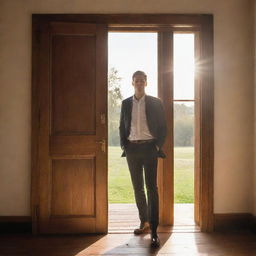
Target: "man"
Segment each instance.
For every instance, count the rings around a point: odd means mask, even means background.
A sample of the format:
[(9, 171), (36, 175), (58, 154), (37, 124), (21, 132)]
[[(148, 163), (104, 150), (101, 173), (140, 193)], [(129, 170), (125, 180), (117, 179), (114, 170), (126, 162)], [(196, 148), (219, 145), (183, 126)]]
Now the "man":
[[(157, 183), (157, 158), (160, 157), (164, 158), (165, 156), (161, 149), (164, 143), (166, 135), (166, 124), (163, 107), (161, 100), (155, 97), (149, 96), (145, 94), (145, 88), (147, 85), (147, 75), (142, 71), (136, 71), (132, 77), (132, 84), (134, 87), (134, 96), (128, 98), (123, 100), (121, 110), (119, 132), (120, 130), (120, 141), (121, 147), (124, 151), (122, 156), (126, 156), (134, 191), (136, 203), (139, 212), (140, 222), (140, 227), (134, 230), (134, 234), (142, 234), (150, 228), (151, 230), (151, 247), (158, 247), (160, 243), (157, 233), (157, 227), (159, 223), (159, 201)], [(147, 197), (148, 201), (147, 203), (144, 189), (143, 168), (144, 170), (147, 193)]]

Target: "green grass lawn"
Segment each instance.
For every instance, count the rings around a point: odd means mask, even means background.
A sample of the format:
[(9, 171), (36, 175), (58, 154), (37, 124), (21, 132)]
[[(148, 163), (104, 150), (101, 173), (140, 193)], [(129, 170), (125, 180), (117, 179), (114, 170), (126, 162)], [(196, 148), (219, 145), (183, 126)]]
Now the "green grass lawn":
[[(121, 158), (121, 151), (120, 147), (114, 147), (110, 146), (108, 152), (109, 156), (108, 163), (108, 183), (109, 203), (134, 203), (134, 197), (130, 176), (125, 156)], [(174, 190), (175, 194), (174, 197), (175, 203), (194, 203), (194, 149), (193, 147), (174, 147), (174, 158), (175, 156), (174, 165)]]

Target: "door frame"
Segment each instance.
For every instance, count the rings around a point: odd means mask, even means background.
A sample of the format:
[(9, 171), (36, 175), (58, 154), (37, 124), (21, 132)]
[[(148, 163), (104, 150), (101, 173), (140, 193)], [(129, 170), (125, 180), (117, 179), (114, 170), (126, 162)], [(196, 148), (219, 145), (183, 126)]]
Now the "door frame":
[[(31, 155), (32, 159), (31, 164), (31, 205), (32, 227), (33, 233), (37, 233), (38, 223), (39, 196), (38, 185), (39, 179), (38, 160), (38, 136), (40, 115), (38, 103), (38, 96), (39, 90), (37, 81), (38, 51), (37, 47), (39, 38), (38, 27), (43, 26), (53, 21), (62, 22), (77, 22), (103, 24), (107, 24), (110, 31), (120, 31), (125, 32), (145, 31), (160, 32), (158, 43), (161, 44), (159, 54), (161, 61), (158, 65), (159, 81), (159, 97), (163, 100), (166, 111), (167, 123), (173, 115), (173, 110), (168, 103), (167, 95), (172, 95), (172, 91), (165, 86), (166, 83), (172, 85), (172, 70), (164, 70), (166, 64), (171, 65), (169, 56), (172, 52), (166, 55), (162, 53), (166, 46), (163, 39), (166, 35), (166, 32), (181, 31), (195, 31), (198, 36), (196, 38), (196, 45), (199, 46), (200, 51), (196, 51), (196, 55), (203, 63), (205, 71), (200, 73), (200, 78), (196, 80), (197, 93), (195, 95), (197, 102), (196, 108), (199, 114), (195, 119), (195, 125), (198, 129), (199, 133), (195, 135), (195, 142), (198, 146), (195, 150), (196, 161), (195, 162), (195, 176), (196, 180), (195, 195), (195, 199), (198, 200), (195, 206), (195, 213), (197, 222), (202, 232), (210, 232), (214, 230), (213, 214), (213, 196), (214, 188), (213, 184), (214, 172), (214, 88), (213, 31), (213, 15), (209, 14), (32, 14), (32, 111), (32, 148)], [(160, 223), (163, 225), (173, 225), (173, 145), (165, 143), (164, 149), (167, 154), (166, 160), (159, 160), (159, 173), (158, 178), (160, 202)], [(171, 122), (168, 131), (169, 139), (173, 134), (173, 128)]]

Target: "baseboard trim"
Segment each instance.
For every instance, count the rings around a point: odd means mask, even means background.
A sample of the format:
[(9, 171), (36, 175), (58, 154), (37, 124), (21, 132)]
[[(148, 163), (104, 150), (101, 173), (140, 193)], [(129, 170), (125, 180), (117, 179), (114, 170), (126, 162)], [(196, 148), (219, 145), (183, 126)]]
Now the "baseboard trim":
[(214, 231), (230, 231), (246, 229), (251, 230), (255, 229), (256, 219), (256, 217), (249, 213), (230, 213), (226, 214), (214, 214)]
[(0, 216), (0, 234), (19, 233), (32, 233), (32, 218), (29, 216)]

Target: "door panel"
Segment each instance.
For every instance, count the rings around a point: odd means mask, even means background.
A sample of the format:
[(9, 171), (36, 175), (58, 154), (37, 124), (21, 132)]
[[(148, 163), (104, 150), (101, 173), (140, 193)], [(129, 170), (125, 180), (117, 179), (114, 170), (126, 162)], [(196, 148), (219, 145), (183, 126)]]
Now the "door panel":
[(52, 112), (52, 132), (54, 135), (67, 133), (92, 134), (96, 134), (95, 115), (95, 73), (96, 69), (95, 46), (96, 37), (89, 35), (57, 35), (52, 37), (52, 107), (53, 105)]
[[(52, 200), (51, 205), (52, 207), (51, 212), (51, 216), (69, 216), (73, 215), (75, 217), (76, 215), (85, 216), (95, 216), (95, 186), (94, 188), (95, 180), (95, 159), (94, 158), (90, 159), (54, 159), (52, 167), (52, 187), (51, 196)], [(62, 201), (63, 197), (66, 200)]]
[(39, 229), (39, 233), (82, 233), (107, 232), (107, 136), (106, 120), (107, 100), (107, 29), (105, 25), (74, 23), (51, 23), (41, 28), (41, 35), (40, 48), (41, 54), (39, 80), (39, 106), (40, 110), (39, 149)]

